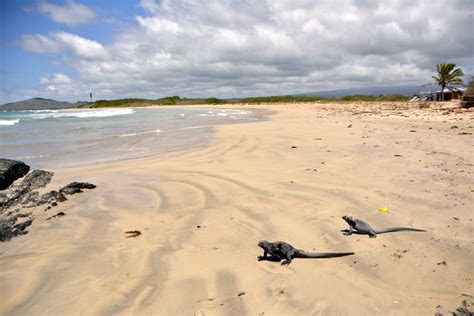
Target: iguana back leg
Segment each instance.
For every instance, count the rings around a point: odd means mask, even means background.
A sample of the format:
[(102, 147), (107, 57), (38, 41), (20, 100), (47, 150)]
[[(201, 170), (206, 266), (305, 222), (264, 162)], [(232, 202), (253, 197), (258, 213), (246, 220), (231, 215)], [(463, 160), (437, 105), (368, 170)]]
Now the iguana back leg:
[(280, 264), (285, 265), (289, 265), (292, 261), (292, 260), (295, 255), (295, 250), (291, 250), (289, 251), (288, 251), (286, 256), (287, 256), (286, 260), (285, 260)]
[(377, 235), (375, 231), (374, 230), (370, 230), (369, 233), (368, 232), (370, 238), (376, 238), (376, 234)]

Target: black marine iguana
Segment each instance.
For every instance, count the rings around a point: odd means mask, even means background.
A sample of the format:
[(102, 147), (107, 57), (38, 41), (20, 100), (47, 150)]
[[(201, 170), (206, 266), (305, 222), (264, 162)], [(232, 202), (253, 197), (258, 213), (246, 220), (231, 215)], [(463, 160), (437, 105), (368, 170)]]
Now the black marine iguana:
[[(279, 241), (273, 242), (269, 242), (265, 240), (261, 240), (258, 244), (264, 251), (263, 256), (257, 256), (258, 260), (265, 260), (278, 261), (285, 260), (280, 263), (283, 265), (289, 265), (293, 258), (326, 258), (339, 257), (351, 255), (354, 255), (354, 252), (334, 253), (309, 253), (295, 248), (291, 245), (285, 242)], [(268, 253), (271, 257), (267, 257)]]
[(368, 234), (370, 238), (376, 238), (376, 235), (385, 233), (401, 231), (409, 231), (426, 232), (426, 230), (419, 229), (406, 227), (396, 227), (388, 228), (380, 230), (376, 230), (369, 225), (369, 224), (364, 221), (358, 219), (354, 219), (349, 216), (343, 216), (342, 218), (348, 223), (350, 227), (348, 230), (344, 230), (344, 235), (351, 235), (352, 233), (361, 234)]

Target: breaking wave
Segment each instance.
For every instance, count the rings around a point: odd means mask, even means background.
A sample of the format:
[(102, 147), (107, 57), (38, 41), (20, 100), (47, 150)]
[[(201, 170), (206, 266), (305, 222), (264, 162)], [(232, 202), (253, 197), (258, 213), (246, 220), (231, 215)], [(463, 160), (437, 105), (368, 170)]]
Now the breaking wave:
[(241, 110), (233, 110), (224, 109), (220, 110), (210, 110), (206, 112), (208, 113), (197, 114), (197, 116), (206, 117), (213, 117), (218, 116), (225, 117), (230, 116), (251, 114), (252, 113), (251, 111)]
[(0, 126), (11, 126), (19, 123), (20, 119), (16, 119), (12, 120), (0, 120)]
[(107, 110), (66, 110), (55, 112), (54, 111), (48, 112), (35, 112), (34, 114), (30, 114), (29, 117), (32, 118), (42, 119), (47, 118), (57, 118), (70, 117), (85, 118), (104, 117), (108, 117), (122, 115), (128, 115), (136, 112), (132, 109), (109, 109)]

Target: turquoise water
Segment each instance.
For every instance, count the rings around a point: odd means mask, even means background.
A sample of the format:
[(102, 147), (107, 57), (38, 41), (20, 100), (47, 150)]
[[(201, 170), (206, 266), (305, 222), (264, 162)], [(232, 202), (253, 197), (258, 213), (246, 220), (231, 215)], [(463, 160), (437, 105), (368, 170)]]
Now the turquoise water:
[(205, 146), (212, 136), (214, 125), (244, 123), (261, 119), (256, 110), (189, 108), (165, 108), (143, 109), (115, 108), (111, 109), (64, 110), (15, 111), (0, 111), (0, 157), (23, 160), (35, 167), (47, 167), (71, 165), (87, 162), (97, 162), (143, 157), (159, 153), (176, 151), (198, 146)]

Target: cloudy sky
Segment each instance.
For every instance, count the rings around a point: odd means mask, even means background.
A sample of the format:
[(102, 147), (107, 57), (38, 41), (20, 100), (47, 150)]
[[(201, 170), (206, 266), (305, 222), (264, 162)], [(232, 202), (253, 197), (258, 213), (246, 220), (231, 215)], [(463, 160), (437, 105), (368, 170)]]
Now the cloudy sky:
[(35, 97), (41, 97), (72, 101), (87, 100), (91, 91), (97, 99), (129, 97), (156, 98), (171, 95), (194, 97), (234, 97), (291, 94), (364, 86), (417, 85), (429, 82), (437, 63), (448, 61), (456, 63), (466, 74), (473, 75), (474, 51), (474, 0), (267, 0), (202, 0), (0, 0), (0, 46), (1, 103)]

